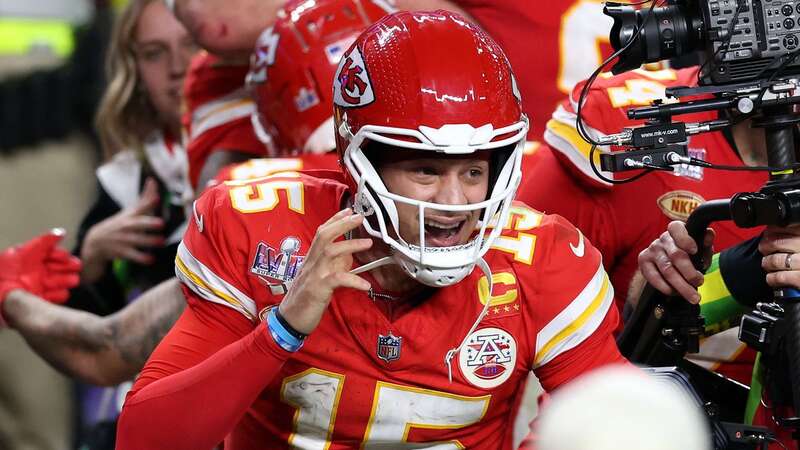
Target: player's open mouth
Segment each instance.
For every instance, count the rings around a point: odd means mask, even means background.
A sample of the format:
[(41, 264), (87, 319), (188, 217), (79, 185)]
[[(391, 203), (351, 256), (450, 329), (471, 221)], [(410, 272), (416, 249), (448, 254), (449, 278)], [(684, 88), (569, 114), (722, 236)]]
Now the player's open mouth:
[(444, 247), (449, 246), (453, 246), (461, 244), (460, 240), (461, 232), (467, 219), (434, 219), (426, 218), (424, 222), (425, 234), (425, 242), (426, 246)]

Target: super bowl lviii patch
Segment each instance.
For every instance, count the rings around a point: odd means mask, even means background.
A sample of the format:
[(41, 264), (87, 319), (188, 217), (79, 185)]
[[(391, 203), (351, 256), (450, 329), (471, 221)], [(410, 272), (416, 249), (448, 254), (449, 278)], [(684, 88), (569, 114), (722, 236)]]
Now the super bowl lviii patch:
[(498, 328), (483, 328), (473, 332), (459, 351), (459, 366), (464, 377), (472, 384), (477, 387), (487, 389), (496, 387), (508, 380), (512, 373), (516, 363), (516, 343), (513, 337), (507, 332)]
[(300, 239), (291, 236), (283, 239), (278, 250), (263, 242), (260, 242), (257, 247), (255, 257), (251, 268), (251, 272), (257, 275), (288, 283), (296, 277), (304, 262), (305, 256), (299, 254), (301, 243)]

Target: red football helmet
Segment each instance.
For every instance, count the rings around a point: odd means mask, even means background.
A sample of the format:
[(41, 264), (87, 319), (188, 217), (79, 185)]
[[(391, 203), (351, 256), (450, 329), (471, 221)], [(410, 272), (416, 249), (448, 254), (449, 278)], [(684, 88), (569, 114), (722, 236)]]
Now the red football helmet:
[[(334, 101), (338, 151), (355, 194), (355, 208), (366, 215), (365, 227), (371, 235), (380, 238), (394, 250), (391, 257), (412, 277), (423, 283), (434, 286), (450, 285), (459, 281), (469, 274), (498, 236), (505, 221), (521, 176), (520, 162), (529, 122), (521, 110), (521, 100), (508, 60), (500, 48), (488, 34), (458, 14), (441, 10), (434, 12), (401, 12), (385, 17), (363, 33), (343, 56), (334, 80)], [(362, 150), (362, 144), (371, 141), (386, 144), (391, 150), (415, 149), (446, 155), (467, 154), (483, 150), (494, 150), (490, 190), (486, 200), (476, 204), (450, 205), (422, 202), (389, 192), (369, 159)], [(419, 224), (425, 223), (425, 210), (450, 211), (481, 211), (481, 218), (475, 238), (465, 245), (449, 247), (426, 247), (423, 232), (419, 245), (406, 242), (399, 234), (396, 204), (413, 204), (419, 211)]]
[(257, 109), (253, 116), (253, 125), (260, 140), (274, 143), (271, 156), (287, 156), (302, 153), (323, 153), (335, 149), (335, 143), (332, 113), (332, 95), (330, 87), (336, 67), (343, 53), (366, 27), (394, 10), (382, 0), (294, 0), (287, 3), (279, 13), (275, 24), (263, 32), (251, 57), (251, 65), (247, 80), (252, 90)]

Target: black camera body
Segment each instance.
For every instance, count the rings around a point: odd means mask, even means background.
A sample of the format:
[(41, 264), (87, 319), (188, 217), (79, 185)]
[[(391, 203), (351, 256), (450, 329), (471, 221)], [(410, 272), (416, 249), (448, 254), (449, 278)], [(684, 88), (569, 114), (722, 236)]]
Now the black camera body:
[[(794, 0), (668, 0), (667, 6), (637, 10), (629, 5), (607, 3), (604, 12), (615, 20), (611, 35), (612, 46), (617, 49), (626, 45), (640, 25), (644, 25), (637, 39), (620, 55), (619, 62), (611, 69), (614, 74), (638, 67), (641, 63), (654, 62), (699, 52), (706, 68), (702, 75), (700, 85), (719, 85), (745, 82), (767, 78), (790, 57), (800, 50), (800, 1)], [(781, 74), (788, 76), (800, 74), (800, 57), (782, 66)]]

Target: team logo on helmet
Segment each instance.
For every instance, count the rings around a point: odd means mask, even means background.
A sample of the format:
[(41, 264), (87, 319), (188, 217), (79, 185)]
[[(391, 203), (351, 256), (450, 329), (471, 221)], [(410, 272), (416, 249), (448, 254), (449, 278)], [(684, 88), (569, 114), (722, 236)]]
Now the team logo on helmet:
[(516, 344), (514, 338), (507, 332), (498, 328), (484, 328), (475, 331), (468, 338), (465, 344), (459, 351), (459, 365), (462, 373), (467, 380), (476, 387), (487, 389), (496, 387), (508, 380), (512, 373), (516, 363)]
[(374, 101), (374, 94), (369, 76), (361, 53), (357, 45), (351, 52), (343, 56), (336, 73), (334, 81), (334, 103), (343, 107), (355, 107), (367, 105)]
[(251, 67), (247, 77), (247, 83), (262, 83), (266, 81), (267, 77), (267, 68), (274, 64), (276, 52), (280, 36), (274, 32), (273, 27), (268, 27), (259, 37), (255, 49), (251, 57)]

